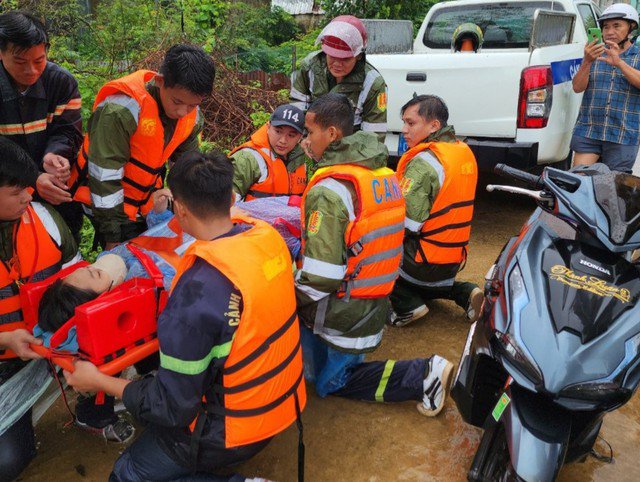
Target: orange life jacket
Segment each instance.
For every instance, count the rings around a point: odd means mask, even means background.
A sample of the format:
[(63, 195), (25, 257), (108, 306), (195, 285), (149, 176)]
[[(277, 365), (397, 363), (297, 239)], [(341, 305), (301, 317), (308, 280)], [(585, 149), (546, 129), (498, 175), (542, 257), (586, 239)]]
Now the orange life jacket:
[(294, 195), (302, 195), (307, 184), (306, 167), (304, 163), (292, 172), (289, 172), (284, 161), (277, 156), (270, 147), (267, 130), (269, 126), (265, 124), (251, 136), (250, 140), (231, 151), (230, 156), (242, 149), (247, 149), (256, 159), (260, 163), (262, 159), (266, 163), (267, 171), (267, 178), (250, 186), (245, 198), (246, 201), (264, 197)]
[[(6, 332), (27, 327), (23, 320), (19, 292), (19, 286), (24, 283), (40, 281), (60, 271), (62, 254), (60, 249), (53, 240), (32, 206), (29, 206), (20, 220), (14, 227), (13, 248), (14, 254), (12, 259), (8, 264), (4, 262), (0, 263), (0, 332)], [(0, 350), (0, 359), (12, 358), (16, 356), (9, 351)]]
[(218, 238), (212, 241), (195, 241), (186, 251), (174, 280), (174, 286), (185, 271), (191, 267), (197, 258), (201, 258), (217, 269), (233, 283), (241, 293), (243, 308), (229, 354), (222, 369), (222, 384), (213, 388), (224, 395), (224, 407), (215, 402), (205, 400), (208, 412), (223, 416), (225, 425), (225, 447), (234, 447), (264, 440), (284, 430), (297, 419), (296, 403), (302, 411), (306, 401), (299, 328), (290, 255), (283, 240), (275, 230), (262, 221), (240, 215), (234, 217), (232, 221), (252, 225), (248, 230), (234, 236)]
[[(308, 227), (305, 219), (306, 197), (311, 188), (323, 180), (329, 178), (349, 182), (355, 189), (357, 198), (354, 202), (354, 219), (350, 220), (345, 233), (345, 241), (347, 248), (347, 260), (344, 280), (338, 296), (357, 298), (379, 298), (389, 295), (397, 277), (402, 255), (405, 209), (405, 203), (396, 177), (393, 171), (387, 168), (373, 170), (352, 164), (341, 164), (317, 170), (304, 194), (301, 209), (303, 231), (302, 242), (302, 254), (304, 255), (307, 235), (315, 221), (310, 218)], [(321, 268), (316, 274), (322, 275)]]
[[(147, 90), (145, 85), (157, 74), (151, 71), (141, 70), (129, 75), (106, 83), (99, 91), (93, 106), (93, 111), (110, 95), (124, 94), (134, 99), (140, 105), (140, 110), (137, 128), (130, 140), (130, 159), (125, 163), (122, 183), (124, 191), (124, 210), (130, 220), (135, 221), (138, 214), (146, 215), (153, 207), (151, 196), (154, 191), (162, 187), (162, 176), (166, 162), (178, 146), (187, 139), (192, 132), (197, 120), (197, 109), (178, 120), (172, 138), (164, 148), (164, 129), (160, 118), (158, 104)], [(78, 160), (72, 169), (69, 185), (75, 200), (91, 207), (92, 203), (88, 184), (88, 167), (90, 147), (89, 133), (87, 133), (78, 156)]]
[(181, 257), (176, 250), (183, 245), (183, 231), (176, 217), (173, 217), (168, 221), (167, 226), (176, 236), (149, 236), (144, 234), (130, 240), (128, 242), (135, 245), (154, 252), (177, 270), (180, 263)]
[(420, 240), (419, 248), (414, 259), (419, 262), (433, 264), (460, 264), (465, 260), (470, 236), (476, 185), (478, 174), (476, 160), (470, 148), (464, 142), (456, 141), (455, 143), (441, 142), (428, 142), (419, 144), (405, 153), (398, 163), (397, 172), (401, 185), (404, 181), (404, 173), (409, 162), (422, 151), (428, 149), (436, 156), (444, 171), (444, 181), (436, 197), (427, 220), (423, 225), (419, 234)]

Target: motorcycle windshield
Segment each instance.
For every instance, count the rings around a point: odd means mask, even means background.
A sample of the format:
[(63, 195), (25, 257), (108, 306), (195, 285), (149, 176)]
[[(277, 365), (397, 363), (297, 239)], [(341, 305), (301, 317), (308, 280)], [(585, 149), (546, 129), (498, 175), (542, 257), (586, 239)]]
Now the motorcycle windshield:
[(640, 229), (640, 178), (628, 174), (612, 172), (608, 175), (597, 175), (593, 177), (593, 182), (596, 200), (607, 217), (610, 224), (611, 239), (617, 244), (624, 244)]

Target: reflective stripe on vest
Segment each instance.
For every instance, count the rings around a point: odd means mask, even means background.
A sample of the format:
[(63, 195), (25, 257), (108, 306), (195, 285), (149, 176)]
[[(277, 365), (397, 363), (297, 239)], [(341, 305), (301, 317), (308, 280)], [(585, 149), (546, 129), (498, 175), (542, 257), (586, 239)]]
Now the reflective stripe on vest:
[[(359, 96), (355, 107), (354, 116), (354, 125), (361, 125), (364, 106), (367, 99), (375, 81), (379, 77), (381, 77), (380, 73), (376, 70), (372, 68), (366, 75), (362, 85), (362, 89)], [(386, 125), (385, 123), (384, 130), (378, 132), (386, 132)]]
[(259, 180), (250, 187), (244, 199), (249, 201), (254, 199), (275, 196), (301, 195), (304, 191), (306, 186), (306, 167), (304, 163), (293, 172), (289, 172), (283, 160), (278, 157), (271, 149), (268, 137), (268, 125), (265, 124), (252, 135), (250, 140), (231, 151), (230, 156), (243, 149), (255, 158), (261, 172)]
[[(94, 111), (107, 99), (124, 105), (124, 97), (138, 105), (137, 128), (130, 140), (130, 159), (126, 162), (122, 173), (117, 170), (106, 170), (92, 164), (89, 158), (90, 146), (89, 132), (85, 136), (84, 141), (78, 157), (78, 161), (74, 167), (68, 184), (75, 199), (89, 207), (110, 208), (124, 202), (124, 210), (130, 220), (135, 221), (139, 214), (146, 215), (152, 208), (152, 193), (162, 186), (162, 175), (165, 169), (166, 162), (176, 149), (188, 138), (196, 124), (198, 113), (198, 108), (177, 121), (172, 137), (165, 147), (164, 130), (159, 114), (159, 108), (154, 98), (146, 89), (146, 85), (157, 73), (141, 70), (129, 75), (106, 83), (100, 90), (94, 103)], [(89, 194), (88, 176), (100, 180), (116, 180), (120, 175), (123, 191), (104, 197)], [(128, 102), (126, 106), (135, 115), (136, 109)]]
[[(474, 155), (466, 144), (456, 140), (456, 143), (440, 142), (430, 142), (417, 145), (404, 154), (399, 162), (397, 170), (398, 177), (402, 180), (408, 164), (415, 158), (427, 162), (432, 165), (438, 174), (441, 185), (427, 220), (418, 228), (419, 223), (406, 218), (405, 223), (408, 230), (418, 234), (420, 241), (415, 260), (419, 262), (433, 264), (461, 264), (466, 257), (466, 248), (469, 242), (477, 177), (477, 167)], [(427, 148), (431, 153), (423, 153)], [(436, 158), (438, 165), (433, 165)]]
[[(386, 296), (391, 292), (401, 259), (404, 226), (405, 204), (395, 175), (390, 169), (384, 168), (373, 170), (357, 165), (342, 164), (319, 169), (311, 180), (303, 198), (301, 209), (302, 225), (306, 227), (306, 197), (313, 186), (319, 185), (332, 190), (341, 197), (347, 208), (354, 205), (353, 212), (349, 211), (350, 221), (345, 233), (345, 242), (348, 249), (346, 255), (347, 262), (343, 286), (338, 295), (357, 298), (378, 298)], [(351, 195), (343, 182), (349, 182), (358, 194), (357, 202), (350, 201)], [(307, 237), (303, 234), (303, 255)]]
[(198, 257), (212, 265), (233, 283), (241, 293), (243, 308), (235, 335), (227, 350), (219, 354), (221, 359), (228, 353), (221, 374), (221, 385), (213, 387), (216, 392), (223, 393), (224, 406), (219, 405), (217, 399), (207, 401), (207, 411), (224, 417), (225, 448), (234, 447), (264, 440), (284, 430), (296, 420), (295, 397), (299, 400), (302, 409), (306, 401), (299, 331), (290, 255), (282, 238), (264, 222), (242, 216), (235, 216), (232, 222), (252, 225), (249, 229), (233, 236), (219, 238), (212, 241), (195, 241), (186, 252), (174, 280), (174, 286), (185, 272)]
[[(37, 203), (33, 203), (22, 216), (14, 228), (14, 258), (8, 263), (0, 263), (0, 331), (10, 331), (20, 328), (25, 328), (23, 321), (18, 287), (20, 283), (41, 281), (60, 270), (62, 253), (53, 238), (59, 238), (60, 234), (54, 220), (45, 208)], [(12, 358), (14, 354), (4, 351), (0, 351), (0, 359)]]

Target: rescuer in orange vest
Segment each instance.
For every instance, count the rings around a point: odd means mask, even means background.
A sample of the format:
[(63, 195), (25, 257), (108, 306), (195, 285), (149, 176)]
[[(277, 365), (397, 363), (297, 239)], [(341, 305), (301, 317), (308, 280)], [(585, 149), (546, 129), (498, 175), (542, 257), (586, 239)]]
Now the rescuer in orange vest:
[[(271, 438), (295, 422), (306, 403), (299, 329), (290, 256), (285, 243), (276, 230), (264, 222), (244, 216), (231, 216), (233, 167), (226, 156), (218, 152), (184, 158), (169, 171), (168, 184), (174, 198), (174, 212), (183, 230), (197, 239), (183, 255), (167, 304), (158, 321), (158, 336), (160, 347), (160, 367), (156, 376), (132, 382), (102, 374), (90, 362), (76, 362), (74, 373), (64, 372), (68, 383), (80, 391), (103, 391), (121, 398), (132, 415), (147, 426), (146, 431), (122, 455), (116, 463), (110, 480), (186, 480), (193, 471), (212, 473), (248, 459), (264, 448)], [(237, 477), (214, 480), (244, 480)]]
[(472, 283), (455, 281), (456, 275), (464, 267), (471, 228), (477, 178), (477, 167), (474, 155), (466, 144), (456, 139), (453, 127), (447, 125), (448, 110), (443, 100), (436, 96), (422, 95), (413, 98), (402, 107), (403, 133), (409, 149), (400, 159), (397, 169), (397, 173), (407, 206), (405, 224), (404, 256), (399, 278), (391, 296), (394, 312), (389, 323), (394, 326), (403, 326), (426, 315), (429, 311), (424, 301), (435, 299), (451, 299), (464, 308), (470, 321), (474, 321), (479, 317), (483, 296), (482, 290)]
[[(7, 138), (0, 137), (0, 223), (0, 330), (0, 385), (9, 382), (14, 377), (20, 377), (22, 369), (28, 369), (22, 361), (16, 359), (16, 354), (22, 358), (35, 358), (35, 354), (26, 346), (26, 342), (34, 342), (24, 323), (19, 294), (19, 285), (33, 281), (40, 281), (60, 270), (63, 265), (80, 259), (74, 238), (59, 214), (48, 204), (32, 202), (31, 190), (27, 186), (33, 186), (38, 176), (37, 167), (24, 150)], [(35, 447), (30, 404), (18, 406), (11, 406), (7, 413), (18, 420), (0, 436), (0, 480), (12, 480), (17, 477), (35, 455)], [(31, 397), (31, 393), (16, 393), (16, 398)], [(25, 383), (21, 390), (33, 390)], [(0, 417), (7, 415), (4, 411)]]
[(188, 45), (175, 45), (168, 50), (158, 73), (142, 70), (106, 83), (98, 92), (77, 163), (72, 169), (69, 185), (75, 200), (80, 201), (92, 220), (101, 243), (109, 250), (116, 244), (132, 238), (146, 230), (145, 216), (152, 209), (152, 193), (162, 187), (167, 161), (185, 152), (198, 149), (198, 137), (204, 121), (197, 107), (212, 90), (215, 72), (213, 61), (201, 48)]
[(364, 354), (375, 350), (381, 342), (383, 329), (390, 313), (389, 297), (400, 266), (404, 229), (405, 205), (395, 173), (386, 167), (388, 151), (375, 134), (361, 131), (353, 133), (353, 109), (347, 97), (341, 94), (329, 93), (314, 101), (307, 112), (305, 124), (308, 134), (302, 145), (318, 167), (305, 192), (302, 203), (302, 264), (295, 277), (299, 316), (304, 325), (302, 331), (306, 374), (316, 387), (316, 391), (322, 398), (330, 394), (367, 401), (392, 402), (415, 400), (420, 414), (436, 416), (444, 406), (453, 372), (453, 364), (438, 356), (400, 361), (393, 360), (364, 362)]
[(234, 167), (234, 188), (237, 200), (242, 199), (248, 201), (258, 198), (276, 196), (302, 195), (307, 184), (306, 165), (306, 157), (298, 144), (304, 132), (304, 112), (292, 104), (285, 104), (276, 108), (272, 114), (269, 121), (252, 135), (250, 140), (234, 149), (230, 154)]

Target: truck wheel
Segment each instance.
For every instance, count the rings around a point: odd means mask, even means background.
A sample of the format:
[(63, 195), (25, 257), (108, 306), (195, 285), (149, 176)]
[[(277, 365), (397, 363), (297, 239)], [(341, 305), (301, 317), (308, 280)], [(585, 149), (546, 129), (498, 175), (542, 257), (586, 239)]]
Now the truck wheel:
[(468, 480), (476, 482), (524, 482), (515, 472), (512, 466), (504, 429), (503, 424), (498, 424), (485, 431), (472, 465), (472, 468), (468, 475)]

